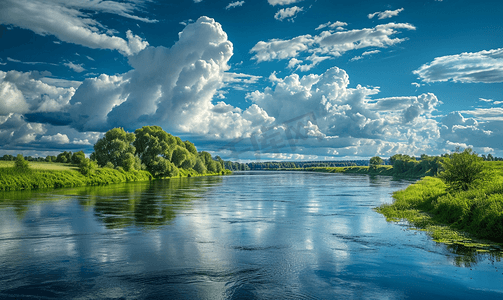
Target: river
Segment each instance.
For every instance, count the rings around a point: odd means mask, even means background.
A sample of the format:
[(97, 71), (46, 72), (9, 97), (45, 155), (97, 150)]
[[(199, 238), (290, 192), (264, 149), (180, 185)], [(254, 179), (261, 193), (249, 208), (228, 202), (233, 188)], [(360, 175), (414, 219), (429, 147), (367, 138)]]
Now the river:
[(84, 188), (0, 193), (0, 298), (5, 299), (256, 299), (433, 299), (503, 299), (503, 262), (489, 254), (481, 254), (436, 243), (423, 232), (409, 229), (405, 224), (389, 223), (371, 208), (393, 201), (390, 194), (411, 184), (406, 181), (394, 181), (387, 177), (299, 172), (240, 172), (233, 176), (186, 178)]

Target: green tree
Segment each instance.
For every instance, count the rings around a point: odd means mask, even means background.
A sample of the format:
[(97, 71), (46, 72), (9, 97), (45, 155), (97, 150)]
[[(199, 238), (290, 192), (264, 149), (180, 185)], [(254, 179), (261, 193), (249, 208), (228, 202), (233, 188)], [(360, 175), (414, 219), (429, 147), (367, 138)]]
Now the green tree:
[(46, 162), (56, 162), (57, 158), (58, 157), (54, 156), (48, 155), (45, 159)]
[(191, 155), (189, 151), (186, 149), (178, 145), (176, 145), (174, 151), (173, 149), (171, 161), (178, 167), (181, 167), (185, 160)]
[(191, 154), (196, 155), (197, 155), (197, 149), (194, 144), (189, 141), (185, 141), (184, 144), (185, 142), (185, 147)]
[(83, 151), (79, 151), (74, 153), (73, 154), (71, 159), (71, 163), (74, 164), (80, 164), (82, 160), (84, 160), (86, 158), (84, 153)]
[(71, 151), (67, 152), (68, 151), (65, 151), (57, 155), (56, 162), (65, 163), (69, 163), (71, 161), (72, 153)]
[(179, 175), (179, 171), (177, 167), (171, 162), (163, 157), (157, 156), (151, 164), (150, 171), (155, 177), (174, 177)]
[(116, 167), (129, 163), (124, 161), (130, 158), (130, 156), (126, 154), (131, 154), (134, 158), (135, 148), (132, 144), (135, 140), (135, 134), (125, 132), (123, 128), (114, 128), (105, 133), (104, 137), (98, 140), (94, 147), (94, 155), (92, 155), (92, 159), (96, 159), (98, 165), (103, 166), (110, 162)]
[[(207, 171), (211, 173), (215, 173), (219, 170), (218, 169), (217, 165), (221, 165), (219, 163), (211, 159), (211, 160), (208, 161), (206, 165)], [(221, 171), (221, 168), (220, 169)]]
[(193, 169), (197, 172), (201, 174), (202, 174), (206, 173), (206, 169), (205, 165), (201, 159), (199, 158), (197, 158), (194, 166)]
[(483, 178), (483, 167), (482, 158), (477, 155), (471, 148), (467, 148), (462, 152), (453, 153), (447, 157), (444, 157), (442, 164), (444, 171), (438, 175), (442, 179), (454, 189), (468, 190), (476, 180)]
[(79, 164), (79, 170), (82, 174), (86, 176), (94, 173), (97, 167), (98, 167), (96, 162), (84, 157), (85, 158), (81, 160)]
[(5, 154), (2, 158), (2, 160), (7, 161), (11, 161), (15, 160), (15, 157), (11, 155), (7, 154)]
[(131, 171), (135, 169), (135, 156), (131, 153), (125, 153), (124, 157), (122, 161), (122, 166), (125, 171)]
[(370, 159), (369, 167), (374, 170), (378, 167), (376, 166), (382, 165), (384, 161), (383, 160), (383, 159), (378, 156), (375, 156)]
[(146, 165), (147, 169), (149, 172), (155, 162), (156, 157), (160, 156), (167, 160), (171, 161), (172, 152), (177, 142), (175, 138), (158, 126), (145, 126), (135, 130), (136, 139), (133, 144), (136, 149), (136, 155), (138, 155), (142, 163)]
[(15, 167), (16, 169), (21, 171), (25, 171), (29, 169), (29, 163), (24, 159), (23, 155), (19, 154), (18, 154), (15, 160)]

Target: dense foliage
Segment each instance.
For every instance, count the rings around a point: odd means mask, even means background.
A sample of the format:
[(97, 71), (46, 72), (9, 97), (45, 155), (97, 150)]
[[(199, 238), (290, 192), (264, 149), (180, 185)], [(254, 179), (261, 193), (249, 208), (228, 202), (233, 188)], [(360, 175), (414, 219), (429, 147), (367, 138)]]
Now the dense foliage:
[(479, 180), (483, 178), (483, 159), (474, 152), (469, 148), (460, 153), (454, 153), (445, 157), (442, 162), (442, 166), (444, 171), (438, 176), (451, 186), (451, 188), (456, 189), (468, 190), (470, 186), (474, 184), (476, 180)]

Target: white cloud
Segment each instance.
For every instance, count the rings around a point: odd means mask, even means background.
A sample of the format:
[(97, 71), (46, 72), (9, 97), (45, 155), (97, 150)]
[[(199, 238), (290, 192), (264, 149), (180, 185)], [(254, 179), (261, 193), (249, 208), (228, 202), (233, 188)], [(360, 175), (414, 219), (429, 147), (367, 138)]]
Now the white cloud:
[(368, 17), (370, 19), (377, 15), (379, 20), (384, 19), (391, 18), (398, 15), (398, 14), (405, 9), (401, 8), (393, 11), (389, 10), (387, 10), (383, 12), (376, 12), (372, 14), (369, 14)]
[(287, 40), (274, 39), (267, 42), (259, 41), (250, 51), (250, 53), (255, 53), (252, 59), (254, 59), (259, 62), (266, 61), (270, 61), (274, 59), (287, 59), (297, 57), (300, 52), (307, 51), (314, 42), (312, 36), (308, 35), (303, 35)]
[[(8, 115), (12, 113), (24, 113), (28, 111), (29, 107), (21, 91), (17, 89), (16, 85), (6, 81), (2, 80), (0, 83), (0, 116), (4, 115)], [(0, 75), (5, 75), (5, 73), (0, 71)]]
[(288, 5), (296, 3), (303, 1), (304, 0), (268, 0), (268, 3), (273, 6), (278, 5)]
[(328, 27), (332, 29), (336, 28), (338, 30), (344, 30), (344, 26), (345, 26), (349, 25), (345, 22), (337, 21), (333, 23), (332, 22), (328, 22), (320, 25), (314, 30), (320, 30)]
[(375, 50), (371, 51), (367, 51), (362, 53), (362, 56), (364, 56), (380, 53), (381, 51), (379, 50)]
[[(503, 120), (501, 108), (490, 108), (488, 109), (477, 109), (470, 111), (460, 111), (451, 112), (441, 120), (442, 126), (440, 131), (442, 139), (452, 143), (456, 143), (478, 148), (489, 147), (495, 149), (503, 149)], [(465, 118), (462, 113), (474, 116), (473, 118)]]
[(431, 63), (422, 65), (418, 70), (412, 72), (425, 82), (441, 82), (451, 80), (455, 82), (470, 83), (496, 83), (503, 82), (503, 48), (488, 50), (472, 53), (465, 53), (454, 55), (444, 56), (435, 58)]
[(62, 110), (69, 102), (76, 90), (74, 86), (64, 87), (58, 87), (44, 82), (45, 80), (44, 74), (35, 71), (27, 72), (10, 71), (6, 72), (0, 71), (0, 114), (19, 113), (53, 112)]
[[(311, 74), (300, 77), (297, 73), (280, 79), (273, 73), (270, 78), (273, 86), (260, 91), (249, 93), (247, 98), (265, 110), (268, 115), (276, 119), (275, 124), (286, 124), (298, 117), (311, 113), (314, 117), (310, 122), (304, 122), (302, 127), (307, 140), (302, 141), (303, 149), (297, 149), (297, 153), (306, 154), (326, 155), (329, 148), (343, 155), (375, 155), (376, 151), (389, 154), (395, 151), (405, 151), (411, 154), (419, 154), (434, 146), (439, 136), (438, 123), (430, 116), (441, 102), (432, 94), (425, 94), (415, 97), (400, 97), (371, 100), (370, 96), (379, 93), (378, 89), (359, 86), (349, 89), (349, 78), (345, 71), (335, 67), (320, 75)], [(286, 132), (289, 128), (282, 125), (274, 133)]]
[(127, 73), (115, 76), (101, 75), (97, 78), (86, 79), (76, 92), (70, 103), (71, 107), (69, 111), (73, 121), (72, 126), (81, 131), (104, 131), (118, 126), (133, 130), (141, 126), (154, 123), (163, 126), (166, 130), (208, 135), (214, 138), (233, 138), (256, 131), (262, 124), (254, 125), (257, 117), (267, 123), (275, 119), (265, 115), (263, 110), (250, 108), (244, 112), (222, 102), (216, 105), (212, 104), (213, 99), (221, 99), (223, 95), (222, 87), (242, 88), (255, 83), (261, 77), (251, 75), (228, 72), (229, 67), (228, 62), (232, 54), (233, 48), (220, 24), (207, 17), (201, 17), (195, 22), (188, 25), (179, 35), (179, 40), (172, 48), (158, 47), (149, 47), (138, 54), (129, 58), (129, 62), (133, 69)]
[[(126, 35), (127, 40), (108, 34), (109, 30), (102, 24), (91, 18), (92, 15), (83, 11), (91, 11), (116, 14), (125, 17), (146, 22), (157, 22), (130, 14), (137, 9), (143, 1), (122, 3), (113, 1), (103, 1), (99, 2), (88, 0), (79, 1), (75, 0), (66, 1), (60, 0), (45, 1), (35, 0), (4, 0), (0, 12), (0, 24), (12, 25), (30, 30), (40, 35), (53, 35), (62, 41), (93, 48), (117, 50), (125, 55), (132, 55), (146, 47), (148, 43), (137, 36), (128, 31)], [(35, 18), (29, 18), (25, 16), (38, 16)]]
[(415, 30), (415, 26), (405, 23), (390, 23), (379, 25), (373, 28), (368, 28), (338, 32), (324, 31), (317, 36), (305, 35), (295, 37), (289, 40), (272, 39), (267, 42), (261, 41), (256, 44), (249, 52), (255, 55), (251, 58), (258, 62), (285, 59), (298, 58), (300, 54), (306, 52), (311, 54), (311, 57), (317, 57), (320, 55), (329, 55), (333, 57), (337, 57), (348, 51), (358, 49), (373, 47), (385, 48), (403, 42), (406, 38), (392, 38), (392, 36), (398, 33), (397, 29)]
[(48, 136), (42, 136), (40, 139), (41, 142), (46, 143), (66, 144), (70, 143), (70, 141), (66, 134), (57, 133), (56, 135)]
[(503, 108), (499, 107), (493, 107), (491, 108), (477, 108), (473, 110), (469, 110), (461, 111), (459, 112), (462, 113), (469, 114), (474, 116), (478, 118), (477, 119), (485, 121), (503, 121)]
[(296, 17), (299, 12), (303, 11), (303, 8), (301, 7), (293, 6), (293, 7), (281, 9), (275, 14), (274, 18), (280, 21), (282, 21), (285, 19), (286, 19), (293, 22), (294, 18)]
[(57, 64), (50, 63), (46, 62), (26, 62), (19, 60), (8, 57), (7, 56), (7, 61), (12, 62), (24, 64), (29, 65), (52, 65), (57, 66)]
[(234, 1), (236, 2), (232, 2), (228, 4), (225, 8), (227, 10), (237, 7), (243, 6), (242, 5), (246, 2), (244, 1)]
[(363, 57), (361, 56), (356, 56), (352, 58), (351, 57), (350, 61), (355, 61), (363, 59)]
[(489, 103), (494, 101), (491, 99), (489, 99), (479, 98), (479, 101), (485, 102), (489, 102)]
[(76, 72), (80, 73), (86, 70), (83, 66), (83, 64), (75, 64), (72, 62), (68, 62), (63, 64), (64, 65)]

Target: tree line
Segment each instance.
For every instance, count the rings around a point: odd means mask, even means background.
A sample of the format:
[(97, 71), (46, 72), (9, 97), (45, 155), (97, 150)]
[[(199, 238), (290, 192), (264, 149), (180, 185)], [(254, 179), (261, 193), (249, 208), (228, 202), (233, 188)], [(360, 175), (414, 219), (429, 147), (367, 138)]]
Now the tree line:
[(65, 151), (55, 156), (34, 159), (30, 157), (25, 158), (20, 154), (16, 157), (9, 155), (4, 155), (1, 160), (28, 161), (41, 161), (77, 164), (82, 174), (87, 175), (98, 167), (115, 169), (127, 171), (142, 170), (147, 170), (155, 177), (174, 177), (180, 175), (180, 169), (193, 170), (200, 174), (211, 173), (221, 173), (225, 168), (225, 163), (218, 155), (214, 160), (210, 153), (204, 151), (198, 152), (194, 144), (189, 141), (182, 141), (179, 137), (171, 135), (158, 126), (145, 126), (130, 133), (121, 128), (114, 128), (106, 132), (102, 138), (98, 140), (94, 146), (94, 152), (87, 159), (83, 151), (74, 152)]

